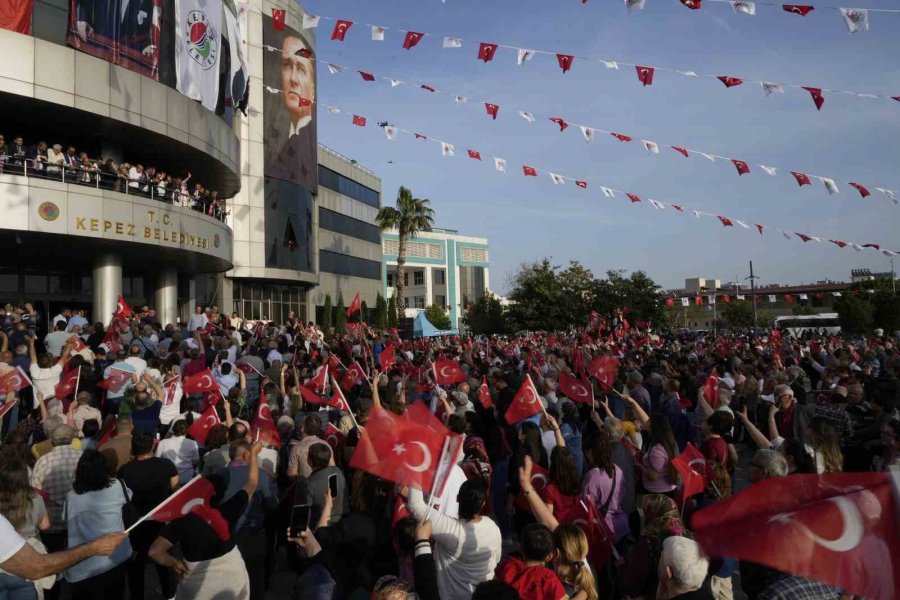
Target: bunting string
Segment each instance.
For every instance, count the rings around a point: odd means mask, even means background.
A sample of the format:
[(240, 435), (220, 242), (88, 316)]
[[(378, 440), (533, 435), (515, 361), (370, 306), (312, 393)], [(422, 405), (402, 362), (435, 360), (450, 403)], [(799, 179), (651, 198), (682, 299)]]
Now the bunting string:
[[(701, 156), (714, 163), (721, 162), (733, 166), (740, 177), (752, 171), (750, 164), (746, 161), (705, 151), (695, 150), (679, 144), (671, 144), (653, 141), (617, 131), (567, 120), (562, 117), (512, 108), (526, 122), (532, 125), (538, 118), (547, 123), (551, 123), (562, 132), (571, 126), (580, 130), (586, 143), (591, 143), (600, 134), (613, 143), (629, 143), (638, 140), (649, 156), (660, 153), (660, 148), (667, 148), (686, 157), (693, 155)], [(811, 184), (813, 179), (819, 180), (830, 196), (839, 193), (838, 182), (845, 184), (856, 190), (862, 198), (870, 197), (872, 188), (896, 205), (899, 201), (895, 190), (886, 187), (846, 180), (839, 180), (822, 175), (786, 169), (768, 164), (755, 164), (769, 176), (776, 177), (779, 171), (790, 174), (798, 184), (798, 188)], [(424, 84), (410, 84), (397, 78), (379, 75), (339, 64), (310, 58), (325, 67), (331, 74), (341, 74), (345, 72), (354, 72), (360, 74), (362, 81), (373, 81), (378, 79), (390, 82), (392, 88), (412, 85), (431, 94), (439, 94), (453, 98), (456, 104), (477, 104), (484, 105), (488, 116), (496, 121), (501, 111), (502, 106), (487, 101), (471, 98), (450, 92), (440, 90)], [(264, 45), (265, 50), (273, 52), (281, 52), (280, 48)]]
[[(603, 59), (552, 51), (531, 49), (506, 44), (479, 42), (476, 59), (486, 62), (492, 62), (499, 48), (516, 51), (517, 63), (521, 66), (538, 55), (555, 56), (560, 69), (566, 74), (578, 60), (604, 65), (607, 70), (621, 71), (620, 67), (634, 68), (637, 79), (644, 87), (653, 85), (655, 72), (671, 73), (693, 80), (709, 79), (718, 80), (727, 88), (737, 87), (746, 83), (758, 84), (767, 97), (784, 93), (786, 88), (800, 90), (809, 94), (818, 111), (824, 105), (826, 93), (850, 95), (858, 98), (885, 99), (900, 102), (900, 95), (862, 92), (797, 84), (748, 79), (732, 75), (710, 74), (697, 71), (647, 65), (611, 59)], [(386, 31), (396, 31), (404, 34), (402, 47), (409, 50), (415, 47), (425, 38), (443, 39), (442, 48), (447, 49), (463, 48), (463, 37), (439, 36), (435, 34), (371, 24), (363, 24), (371, 29), (371, 41), (384, 41)], [(343, 42), (354, 24), (353, 21), (325, 16), (305, 14), (303, 18), (303, 29), (317, 28), (321, 20), (335, 22), (330, 38), (334, 41)]]
[[(691, 212), (696, 218), (711, 217), (719, 221), (723, 227), (738, 227), (749, 230), (755, 229), (761, 237), (766, 229), (778, 232), (788, 240), (800, 239), (805, 243), (827, 241), (842, 249), (848, 246), (859, 252), (866, 249), (879, 252), (887, 256), (900, 256), (900, 252), (884, 249), (880, 244), (872, 243), (863, 244), (771, 227), (752, 221), (745, 221), (690, 207), (682, 203), (665, 202), (647, 198), (647, 204), (657, 210), (665, 210), (670, 207), (672, 211), (687, 215)], [(609, 186), (601, 185), (591, 181), (557, 173), (543, 168), (523, 164), (521, 168), (524, 176), (536, 178), (543, 174), (547, 175), (555, 185), (563, 185), (567, 182), (572, 182), (579, 188), (586, 189), (595, 187), (599, 188), (604, 197), (614, 199), (617, 195), (624, 196), (631, 204), (643, 204), (643, 198), (634, 193)], [(400, 133), (408, 134), (415, 139), (438, 144), (443, 157), (455, 157), (457, 144), (430, 135), (419, 131), (397, 126), (386, 121), (380, 122), (376, 121), (377, 125), (382, 128), (388, 141), (395, 141)], [(504, 158), (468, 147), (466, 153), (469, 158), (481, 162), (486, 158), (492, 159), (495, 171), (506, 174), (509, 163)], [(363, 128), (369, 126), (371, 119), (361, 114), (350, 113), (352, 125)], [(340, 107), (319, 103), (331, 115), (340, 115), (345, 114)], [(267, 92), (273, 94), (283, 94), (282, 90), (276, 87), (264, 86)], [(301, 103), (314, 104), (312, 100), (301, 98)]]

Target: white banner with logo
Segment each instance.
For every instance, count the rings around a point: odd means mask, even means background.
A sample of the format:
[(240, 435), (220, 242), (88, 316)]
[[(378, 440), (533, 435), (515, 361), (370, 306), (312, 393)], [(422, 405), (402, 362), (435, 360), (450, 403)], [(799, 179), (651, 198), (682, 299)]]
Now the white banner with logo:
[(183, 94), (195, 100), (200, 100), (207, 109), (214, 111), (218, 100), (219, 84), (219, 69), (223, 16), (223, 6), (221, 0), (175, 0), (176, 23), (175, 32), (175, 62), (177, 78), (176, 89)]

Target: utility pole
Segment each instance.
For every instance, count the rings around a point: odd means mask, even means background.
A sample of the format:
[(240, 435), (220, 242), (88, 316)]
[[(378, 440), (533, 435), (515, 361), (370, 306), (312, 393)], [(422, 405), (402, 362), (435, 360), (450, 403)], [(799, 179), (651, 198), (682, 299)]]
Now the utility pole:
[(757, 300), (755, 290), (755, 281), (758, 277), (754, 275), (753, 266), (752, 261), (749, 261), (750, 273), (749, 277), (745, 278), (750, 280), (752, 301), (753, 315), (754, 329), (758, 328)]
[(892, 254), (890, 257), (891, 269), (891, 273), (892, 293), (896, 296), (896, 280), (894, 268), (894, 258)]

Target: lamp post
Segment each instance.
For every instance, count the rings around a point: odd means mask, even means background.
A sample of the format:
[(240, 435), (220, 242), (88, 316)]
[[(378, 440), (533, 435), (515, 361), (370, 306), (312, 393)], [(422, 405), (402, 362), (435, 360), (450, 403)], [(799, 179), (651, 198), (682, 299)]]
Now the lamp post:
[(749, 260), (750, 274), (745, 280), (750, 279), (752, 301), (753, 315), (754, 330), (758, 328), (757, 307), (757, 300), (755, 290), (755, 281), (758, 277), (754, 275), (753, 266), (753, 262)]

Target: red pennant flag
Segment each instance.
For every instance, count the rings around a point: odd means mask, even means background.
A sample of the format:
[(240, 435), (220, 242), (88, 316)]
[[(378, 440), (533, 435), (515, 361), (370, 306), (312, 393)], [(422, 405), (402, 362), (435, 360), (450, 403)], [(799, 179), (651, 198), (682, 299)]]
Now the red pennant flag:
[(108, 377), (102, 381), (97, 383), (97, 387), (116, 393), (120, 392), (132, 378), (133, 373), (114, 367), (110, 369), (110, 373)]
[(285, 10), (281, 9), (272, 9), (272, 13), (273, 27), (275, 31), (283, 31), (285, 27)]
[(671, 146), (671, 148), (683, 155), (684, 157), (688, 157), (689, 155), (688, 150), (682, 147)]
[(364, 81), (375, 81), (375, 78), (373, 74), (368, 72), (360, 71), (359, 72), (361, 76)]
[(347, 318), (349, 318), (356, 312), (361, 310), (361, 299), (360, 294), (361, 293), (357, 292), (349, 307), (347, 308), (346, 313)]
[(732, 222), (729, 218), (722, 216), (717, 216), (717, 217), (723, 225), (725, 227), (733, 227), (733, 223)]
[(437, 385), (450, 385), (466, 381), (466, 374), (457, 362), (453, 360), (441, 360), (433, 363), (433, 371)]
[(481, 156), (479, 152), (474, 150), (468, 150), (468, 154), (470, 158), (478, 160), (481, 160)]
[(840, 248), (844, 248), (848, 245), (847, 243), (839, 240), (828, 240), (832, 243), (836, 245)]
[(540, 397), (529, 375), (526, 375), (526, 378), (519, 389), (509, 407), (505, 415), (505, 419), (510, 425), (514, 425), (531, 416), (542, 412), (543, 408)]
[(344, 41), (346, 33), (353, 24), (353, 21), (341, 20), (337, 20), (335, 26), (331, 35), (331, 40)]
[(571, 67), (574, 61), (574, 55), (558, 54), (560, 53), (556, 54), (558, 61), (558, 63), (563, 72), (566, 73)]
[(717, 408), (718, 404), (718, 381), (717, 370), (715, 368), (706, 380), (704, 384), (704, 396), (708, 404), (713, 408)]
[(814, 9), (815, 6), (805, 5), (783, 4), (783, 11), (794, 13), (801, 16), (805, 16)]
[(74, 394), (77, 386), (80, 373), (80, 368), (73, 368), (63, 373), (59, 382), (55, 385), (54, 390), (56, 399), (61, 401)]
[(17, 392), (31, 385), (31, 382), (29, 378), (22, 368), (17, 366), (16, 368), (8, 372), (0, 378), (0, 391), (8, 390), (11, 387)]
[(671, 461), (672, 465), (678, 472), (683, 483), (681, 494), (682, 499), (688, 498), (694, 495), (704, 493), (707, 476), (706, 460), (702, 453), (689, 442), (684, 451)]
[(874, 600), (900, 599), (900, 535), (900, 522), (896, 505), (896, 476), (889, 473), (840, 473), (823, 475), (808, 474), (769, 478), (751, 486), (744, 491), (696, 513), (692, 519), (692, 531), (706, 553), (715, 556), (732, 556), (771, 567), (780, 571), (827, 583), (851, 594)]
[(697, 10), (701, 8), (702, 0), (681, 0), (682, 4), (692, 10)]
[(728, 88), (741, 85), (743, 82), (743, 80), (739, 78), (727, 76), (718, 76), (717, 78)]
[(585, 495), (577, 504), (571, 522), (584, 532), (589, 542), (588, 560), (595, 569), (603, 570), (614, 554), (615, 537), (609, 528), (604, 518), (597, 509), (592, 498)]
[(406, 34), (403, 44), (403, 48), (408, 50), (417, 45), (422, 38), (426, 34), (422, 33), (409, 31)]
[(702, 306), (702, 299), (700, 296), (696, 296), (694, 299), (695, 305), (698, 306)]
[(379, 355), (379, 362), (382, 372), (386, 372), (393, 368), (396, 363), (395, 348), (393, 344), (388, 344)]
[(860, 194), (864, 198), (870, 195), (869, 190), (863, 185), (858, 183), (850, 182), (849, 181), (849, 185), (856, 189)]
[(653, 81), (653, 77), (655, 69), (652, 67), (647, 67), (638, 65), (635, 67), (639, 81), (645, 86), (651, 85)]
[(495, 121), (499, 111), (499, 105), (490, 103), (485, 103), (485, 107), (488, 115), (492, 117)]
[(553, 117), (549, 119), (559, 126), (561, 132), (565, 130), (568, 126), (568, 124), (564, 119), (557, 117)]
[(683, 213), (684, 212), (682, 207), (680, 205), (672, 204), (671, 207), (679, 212)]
[(665, 302), (665, 303), (667, 307), (671, 307), (674, 306), (674, 299), (670, 298), (667, 298)]
[(482, 60), (486, 63), (492, 60), (497, 49), (497, 44), (484, 43), (480, 43), (478, 54), (478, 59)]
[(201, 445), (205, 445), (206, 440), (210, 429), (221, 422), (216, 411), (215, 406), (209, 406), (205, 412), (198, 419), (194, 421), (188, 429), (187, 434)]
[(802, 173), (798, 172), (790, 172), (795, 178), (800, 186), (806, 185), (810, 185), (810, 180), (808, 176)]
[(433, 92), (437, 91), (432, 87), (428, 85), (423, 84), (419, 87), (433, 93)]
[(793, 295), (789, 294), (786, 294), (784, 298), (786, 303), (790, 304), (793, 303)]
[(423, 134), (417, 133), (414, 134), (416, 140), (417, 139), (427, 140), (427, 136)]
[(326, 442), (332, 448), (332, 452), (336, 455), (338, 452), (344, 445), (346, 437), (333, 423), (328, 423), (328, 425), (325, 429), (324, 434), (324, 438)]
[(872, 243), (866, 243), (868, 244), (863, 244), (862, 247), (869, 248), (874, 248), (872, 249), (880, 250), (880, 245)]
[(633, 203), (637, 203), (641, 202), (641, 200), (637, 195), (630, 193), (626, 193), (626, 195), (630, 200)]
[(755, 225), (758, 230), (758, 231), (761, 236), (763, 233), (764, 226), (760, 224), (757, 224)]
[(126, 303), (123, 297), (120, 294), (117, 299), (117, 307), (113, 317), (124, 320), (133, 314), (131, 307)]
[(731, 159), (739, 175), (748, 174), (750, 171), (748, 164), (744, 161), (735, 159)]
[(818, 111), (820, 110), (825, 100), (822, 94), (821, 88), (807, 87), (803, 86), (803, 90), (804, 89), (809, 92), (815, 105)]
[(723, 298), (723, 302), (727, 304), (728, 302), (729, 304), (731, 299), (729, 295), (724, 295)]
[(559, 388), (563, 394), (574, 402), (582, 404), (593, 405), (593, 393), (589, 383), (585, 383), (566, 373), (560, 373), (559, 380)]
[(219, 389), (209, 368), (185, 378), (183, 385), (183, 389), (185, 393), (191, 394), (218, 391)]
[(488, 409), (493, 406), (493, 402), (487, 382), (486, 376), (485, 376), (482, 383), (479, 387), (478, 394), (478, 398), (480, 402), (484, 409)]
[(525, 176), (532, 176), (536, 177), (537, 175), (536, 171), (533, 167), (527, 166), (523, 166), (523, 171)]
[(347, 369), (348, 370), (340, 383), (340, 387), (348, 391), (356, 384), (364, 379), (364, 371), (355, 360), (352, 365)]
[(801, 233), (795, 232), (795, 236), (796, 235), (805, 243), (810, 241), (813, 239), (809, 236)]
[(366, 118), (362, 116), (357, 115), (353, 115), (352, 122), (353, 125), (363, 127), (366, 125)]
[(612, 389), (617, 377), (619, 365), (619, 361), (614, 356), (597, 356), (591, 362), (588, 368), (588, 373), (596, 379), (600, 383), (602, 391)]
[(587, 181), (577, 180), (576, 179), (575, 183), (578, 187), (585, 188), (589, 187)]
[(163, 523), (169, 522), (191, 514), (195, 515), (207, 523), (215, 532), (220, 539), (224, 541), (230, 538), (229, 525), (219, 511), (211, 507), (211, 500), (215, 493), (215, 487), (210, 480), (198, 475), (188, 483), (179, 489), (166, 500), (147, 514), (145, 518)]
[(624, 134), (616, 133), (611, 133), (611, 135), (620, 141), (625, 142), (629, 142), (633, 141), (631, 137)]

